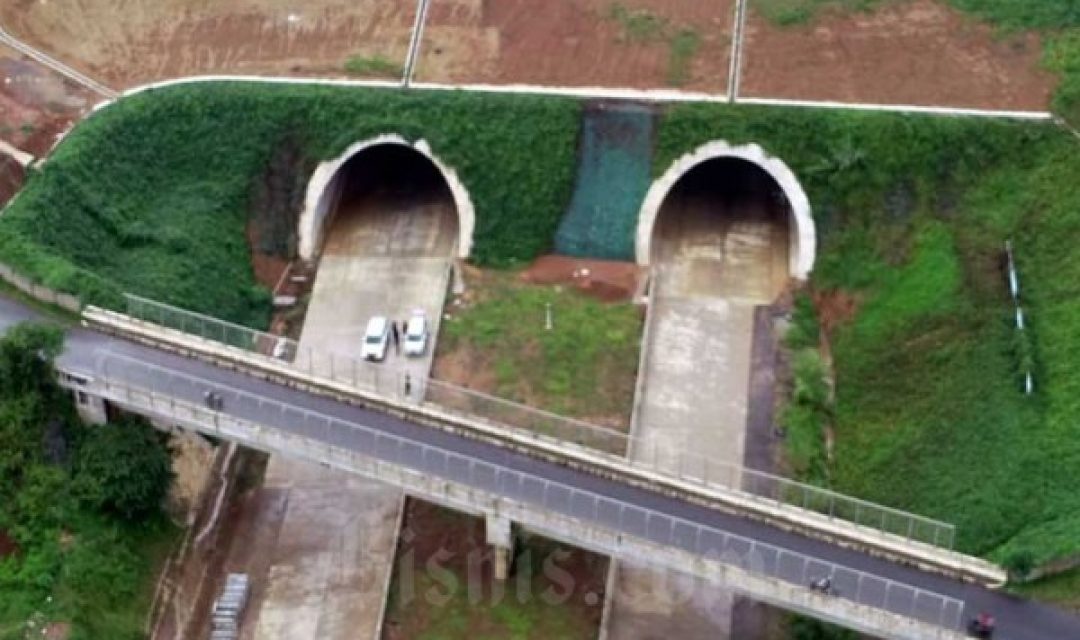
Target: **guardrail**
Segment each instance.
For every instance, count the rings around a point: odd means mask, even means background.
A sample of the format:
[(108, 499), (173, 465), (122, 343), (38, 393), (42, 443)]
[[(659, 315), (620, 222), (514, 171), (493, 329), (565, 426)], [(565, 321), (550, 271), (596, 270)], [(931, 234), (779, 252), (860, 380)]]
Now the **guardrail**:
[(524, 431), (621, 457), (634, 446), (634, 466), (710, 489), (745, 492), (774, 502), (803, 509), (904, 539), (945, 549), (952, 549), (956, 530), (952, 525), (745, 467), (713, 461), (693, 453), (666, 447), (652, 441), (632, 438), (626, 434), (431, 379), (415, 380), (404, 372), (382, 365), (327, 351), (300, 348), (295, 341), (132, 295), (127, 295), (129, 317), (238, 349), (289, 362), (297, 371), (391, 399), (420, 404), (426, 396), (429, 404), (483, 419), (510, 430)]
[[(80, 387), (128, 408), (186, 423), (208, 433), (274, 452), (301, 453), (325, 463), (346, 458), (355, 462), (346, 466), (441, 502), (451, 485), (479, 495), (461, 507), (493, 513), (513, 503), (532, 508), (534, 521), (538, 512), (555, 516), (542, 521), (547, 531), (561, 532), (567, 541), (588, 546), (599, 538), (595, 532), (582, 531), (580, 523), (617, 534), (615, 541), (625, 536), (742, 570), (758, 577), (782, 582), (808, 592), (810, 580), (829, 575), (837, 592), (834, 597), (817, 596), (821, 601), (843, 600), (929, 625), (943, 633), (891, 637), (955, 637), (963, 616), (964, 603), (957, 599), (748, 538), (685, 519), (373, 428), (283, 403), (271, 397), (206, 382), (200, 378), (127, 357), (110, 356), (101, 363), (102, 374), (95, 377), (90, 387)], [(224, 411), (212, 410), (198, 403), (205, 392), (213, 390), (224, 398)], [(701, 572), (703, 563), (668, 560), (671, 569)], [(641, 561), (620, 544), (609, 544), (608, 552)], [(897, 630), (895, 619), (884, 630)], [(259, 416), (258, 423), (239, 414)]]

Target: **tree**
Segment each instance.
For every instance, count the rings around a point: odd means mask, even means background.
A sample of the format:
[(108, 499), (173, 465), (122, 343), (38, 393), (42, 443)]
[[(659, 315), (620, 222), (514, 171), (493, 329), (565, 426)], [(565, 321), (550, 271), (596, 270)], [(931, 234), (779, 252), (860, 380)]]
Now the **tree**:
[(115, 422), (92, 429), (83, 444), (78, 457), (75, 479), (78, 494), (89, 505), (129, 519), (134, 519), (150, 514), (159, 508), (173, 478), (170, 453), (157, 432), (142, 419), (126, 417)]
[(856, 640), (859, 636), (851, 630), (839, 627), (808, 617), (796, 615), (789, 620), (790, 636), (793, 640)]
[(1034, 555), (1031, 551), (1022, 549), (1011, 553), (1004, 561), (1003, 565), (1012, 581), (1019, 582), (1025, 581), (1035, 567), (1035, 559)]
[(8, 330), (0, 342), (0, 400), (15, 399), (28, 394), (37, 394), (49, 399), (58, 392), (52, 361), (60, 353), (63, 343), (63, 333), (57, 326), (23, 323)]

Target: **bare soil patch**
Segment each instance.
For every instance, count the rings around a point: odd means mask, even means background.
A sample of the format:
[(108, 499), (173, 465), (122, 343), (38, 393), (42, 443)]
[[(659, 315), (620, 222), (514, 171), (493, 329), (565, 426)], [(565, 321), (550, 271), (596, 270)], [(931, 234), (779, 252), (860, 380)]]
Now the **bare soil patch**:
[(39, 157), (48, 153), (61, 133), (84, 115), (94, 103), (94, 97), (91, 93), (36, 63), (27, 60), (5, 49), (0, 49), (0, 138), (25, 151)]
[(583, 639), (595, 637), (601, 620), (608, 558), (532, 535), (518, 536), (510, 581), (500, 584), (493, 581), (493, 553), (485, 542), (484, 520), (452, 511), (411, 498), (407, 503), (383, 634), (383, 640), (409, 640), (434, 636), (451, 640), (492, 637)]
[(416, 73), (418, 79), (428, 81), (651, 88), (676, 87), (714, 92), (726, 91), (733, 16), (732, 0), (544, 0), (432, 0)]
[(0, 208), (6, 205), (21, 187), (25, 179), (25, 173), (21, 165), (13, 159), (0, 153)]
[(820, 325), (827, 336), (831, 335), (836, 328), (852, 320), (856, 313), (861, 302), (860, 298), (853, 294), (842, 290), (828, 290), (826, 291), (816, 291), (812, 294)]
[(18, 552), (18, 545), (9, 535), (7, 531), (0, 529), (0, 559), (6, 558)]
[(827, 11), (807, 26), (780, 27), (772, 24), (751, 8), (745, 35), (740, 94), (744, 96), (1001, 109), (1046, 109), (1056, 79), (1038, 67), (1042, 48), (1037, 34), (997, 35), (989, 26), (933, 0), (888, 3), (871, 13)]
[(555, 255), (547, 255), (539, 258), (520, 274), (522, 281), (532, 284), (549, 285), (565, 285), (605, 302), (632, 302), (644, 271), (635, 264), (626, 262), (582, 259)]
[(353, 56), (380, 57), (397, 62), (405, 59), (416, 8), (415, 0), (310, 0), (288, 4), (279, 0), (248, 0), (243, 3), (196, 0), (18, 0), (0, 5), (0, 20), (13, 35), (116, 88), (167, 78), (206, 73), (238, 73), (288, 75), (344, 75), (345, 60)]

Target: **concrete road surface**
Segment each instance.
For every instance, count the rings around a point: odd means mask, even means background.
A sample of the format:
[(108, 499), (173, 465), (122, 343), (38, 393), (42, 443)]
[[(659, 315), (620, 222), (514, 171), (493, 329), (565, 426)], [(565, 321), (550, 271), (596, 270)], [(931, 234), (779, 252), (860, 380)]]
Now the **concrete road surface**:
[[(268, 577), (268, 593), (259, 613), (256, 638), (340, 640), (377, 637), (395, 553), (404, 495), (399, 489), (302, 462), (276, 456), (268, 464), (266, 490), (287, 492), (288, 504)], [(299, 344), (298, 365), (309, 359), (317, 367), (327, 365), (327, 359), (311, 356), (310, 350), (359, 360), (368, 318), (381, 314), (400, 324), (416, 309), (424, 312), (436, 333), (444, 299), (456, 225), (452, 204), (419, 193), (372, 193), (342, 204), (337, 211), (320, 261)], [(372, 381), (385, 393), (404, 384), (403, 371), (416, 380), (428, 377), (435, 345), (433, 336), (423, 357), (405, 357), (391, 343), (385, 363), (364, 366), (373, 374)]]
[[(648, 351), (640, 406), (633, 420), (634, 433), (643, 446), (636, 446), (630, 455), (678, 472), (688, 454), (705, 457), (707, 461), (739, 465), (743, 463), (755, 306), (772, 302), (787, 280), (787, 227), (771, 218), (768, 211), (749, 205), (725, 210), (712, 198), (671, 198), (661, 213), (654, 242), (653, 277)], [(679, 638), (712, 640), (730, 637), (734, 593), (688, 578), (673, 580), (665, 573), (620, 564), (615, 567), (613, 602), (609, 614), (609, 637), (613, 640), (646, 640), (663, 637), (675, 629)]]

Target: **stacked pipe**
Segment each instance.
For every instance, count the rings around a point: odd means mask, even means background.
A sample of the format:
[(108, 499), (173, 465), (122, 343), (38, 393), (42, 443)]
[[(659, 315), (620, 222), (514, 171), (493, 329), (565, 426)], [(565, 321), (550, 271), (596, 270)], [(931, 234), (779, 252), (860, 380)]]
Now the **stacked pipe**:
[[(1006, 240), (1005, 249), (1007, 260), (1007, 276), (1009, 291), (1014, 303), (1015, 313), (1015, 323), (1017, 331), (1022, 334), (1027, 330), (1021, 303), (1019, 279), (1015, 264), (1011, 240)], [(1034, 387), (1032, 370), (1029, 363), (1025, 363), (1023, 373), (1024, 379), (1023, 383), (1025, 394), (1029, 395), (1033, 393)]]
[(233, 574), (228, 574), (222, 595), (215, 601), (212, 616), (212, 628), (210, 640), (236, 640), (239, 636), (239, 625), (249, 592), (249, 579), (247, 574)]

